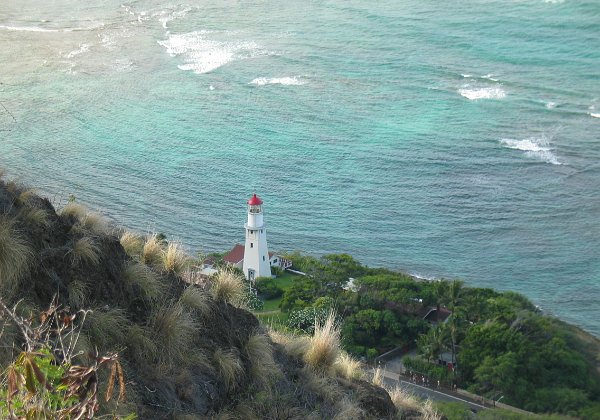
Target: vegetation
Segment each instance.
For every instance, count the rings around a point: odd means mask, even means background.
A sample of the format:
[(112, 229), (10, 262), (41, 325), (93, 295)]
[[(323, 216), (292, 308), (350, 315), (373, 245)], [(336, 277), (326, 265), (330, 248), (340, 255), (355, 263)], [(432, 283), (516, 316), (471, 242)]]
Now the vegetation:
[[(600, 412), (600, 341), (541, 312), (524, 297), (513, 292), (498, 292), (491, 289), (469, 288), (459, 281), (423, 281), (389, 270), (364, 267), (347, 255), (329, 255), (319, 259), (292, 253), (293, 267), (308, 273), (285, 289), (281, 302), (281, 309), (289, 314), (288, 329), (305, 330), (308, 319), (316, 319), (325, 299), (341, 315), (341, 341), (345, 349), (355, 355), (369, 359), (395, 347), (407, 349), (416, 345), (421, 356), (404, 361), (407, 368), (447, 385), (455, 384), (490, 398), (503, 398), (502, 402), (535, 412), (550, 412), (589, 417), (592, 412)], [(430, 312), (427, 320), (423, 319)]]
[[(339, 348), (338, 328), (323, 326), (314, 339), (290, 337), (286, 345), (276, 343), (252, 314), (243, 309), (256, 298), (235, 271), (223, 271), (211, 278), (202, 277), (194, 267), (201, 262), (184, 255), (178, 246), (159, 235), (142, 236), (117, 229), (101, 217), (72, 200), (58, 215), (49, 201), (15, 183), (7, 184), (0, 181), (0, 299), (15, 310), (0, 312), (0, 418), (131, 418), (134, 414), (142, 418), (351, 418), (359, 415), (367, 418), (393, 417), (397, 411), (386, 392), (360, 380), (360, 364)], [(37, 329), (40, 324), (49, 325), (43, 331)]]

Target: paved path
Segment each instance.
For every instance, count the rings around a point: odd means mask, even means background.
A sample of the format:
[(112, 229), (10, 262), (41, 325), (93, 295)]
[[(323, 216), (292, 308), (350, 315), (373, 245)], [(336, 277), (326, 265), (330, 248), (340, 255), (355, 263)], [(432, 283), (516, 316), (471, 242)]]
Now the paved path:
[[(476, 401), (453, 392), (442, 390), (434, 389), (413, 383), (406, 378), (400, 377), (396, 373), (383, 371), (384, 378), (384, 382), (387, 386), (392, 388), (399, 385), (402, 389), (407, 389), (415, 395), (422, 398), (428, 398), (435, 401), (450, 402), (460, 402), (467, 405), (472, 411), (477, 411), (489, 408)], [(370, 374), (374, 374), (372, 370)]]

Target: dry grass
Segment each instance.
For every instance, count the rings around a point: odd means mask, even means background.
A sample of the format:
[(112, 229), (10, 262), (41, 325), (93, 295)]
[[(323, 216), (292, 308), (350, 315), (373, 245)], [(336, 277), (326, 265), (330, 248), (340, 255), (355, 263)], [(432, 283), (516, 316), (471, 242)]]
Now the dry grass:
[(124, 344), (129, 322), (123, 309), (98, 309), (93, 311), (88, 314), (84, 328), (93, 346), (97, 346), (101, 351), (114, 350), (119, 346)]
[(245, 351), (250, 362), (250, 373), (254, 382), (260, 387), (268, 389), (272, 381), (280, 372), (280, 371), (273, 357), (273, 348), (268, 336), (258, 333), (250, 336), (245, 346)]
[(84, 219), (87, 213), (87, 209), (83, 206), (73, 202), (69, 202), (66, 206), (62, 208), (60, 212), (60, 216), (67, 218), (71, 218), (80, 221)]
[(74, 242), (71, 252), (72, 256), (72, 263), (75, 267), (82, 263), (97, 265), (100, 260), (100, 250), (92, 238), (85, 236)]
[(109, 224), (104, 217), (96, 213), (88, 212), (83, 219), (79, 220), (81, 224), (86, 230), (95, 235), (103, 236), (109, 233)]
[(27, 204), (36, 194), (36, 193), (35, 189), (26, 189), (19, 194), (16, 200), (18, 204), (23, 205)]
[(68, 290), (68, 298), (70, 306), (76, 309), (81, 309), (85, 307), (89, 293), (89, 287), (82, 279), (78, 279), (70, 282), (67, 288)]
[(212, 299), (210, 295), (206, 292), (198, 287), (194, 285), (189, 285), (183, 292), (180, 298), (180, 302), (181, 304), (198, 312), (203, 316), (208, 316), (213, 310), (212, 303)]
[(172, 304), (168, 304), (155, 310), (150, 319), (150, 329), (154, 334), (154, 338), (160, 350), (159, 356), (162, 362), (166, 364), (188, 362), (188, 353), (192, 345), (197, 326), (191, 314), (179, 302)]
[(361, 362), (355, 359), (351, 356), (345, 352), (340, 352), (333, 366), (333, 369), (336, 374), (349, 380), (354, 379), (361, 379), (363, 375), (363, 371)]
[(397, 386), (391, 390), (387, 390), (393, 403), (400, 413), (407, 410), (421, 411), (422, 405), (421, 401), (410, 392), (407, 390)]
[(213, 359), (220, 375), (220, 379), (224, 381), (228, 390), (232, 390), (236, 388), (239, 382), (240, 377), (243, 375), (243, 366), (239, 357), (231, 351), (222, 350), (218, 348), (213, 352)]
[(364, 410), (359, 407), (357, 403), (353, 401), (348, 397), (344, 397), (341, 401), (336, 404), (337, 414), (332, 418), (335, 420), (363, 419), (366, 418)]
[(229, 269), (221, 269), (216, 275), (213, 280), (211, 287), (211, 292), (216, 300), (223, 301), (234, 305), (238, 305), (241, 303), (244, 293), (244, 287), (242, 278)]
[(171, 242), (163, 253), (162, 257), (163, 269), (168, 272), (176, 273), (177, 274), (181, 274), (188, 265), (190, 258), (186, 255), (181, 246), (182, 245), (172, 242)]
[(0, 290), (11, 291), (18, 286), (19, 282), (28, 270), (32, 262), (33, 257), (33, 253), (27, 242), (21, 233), (19, 233), (16, 227), (15, 220), (5, 215), (0, 214)]
[(445, 417), (443, 416), (437, 412), (438, 411), (434, 408), (433, 403), (430, 399), (427, 399), (423, 404), (421, 409), (422, 417), (423, 420), (440, 420)]
[(309, 337), (301, 335), (295, 335), (283, 333), (272, 329), (269, 330), (269, 335), (272, 341), (283, 346), (287, 354), (294, 359), (301, 360), (309, 349), (310, 345), (310, 341)]
[(45, 228), (50, 226), (50, 222), (48, 214), (44, 209), (31, 207), (23, 207), (19, 213), (19, 217), (26, 223), (29, 225), (33, 225), (37, 227), (41, 227)]
[(96, 213), (89, 212), (85, 206), (70, 201), (60, 212), (60, 216), (65, 218), (72, 219), (76, 222), (75, 231), (82, 229), (94, 235), (102, 236), (107, 234), (109, 231), (109, 224), (102, 216)]
[(162, 256), (163, 252), (162, 245), (160, 241), (156, 235), (150, 235), (146, 240), (143, 246), (142, 251), (140, 258), (141, 262), (149, 265), (158, 266), (162, 261)]
[(153, 338), (153, 333), (147, 328), (134, 324), (127, 330), (127, 346), (133, 358), (137, 363), (146, 364), (150, 361), (156, 360), (159, 351), (158, 347)]
[(379, 367), (377, 367), (374, 371), (373, 373), (373, 377), (371, 379), (371, 383), (377, 386), (382, 387), (383, 387), (384, 383), (384, 371)]
[(129, 231), (125, 231), (120, 238), (120, 242), (126, 253), (131, 257), (138, 257), (141, 255), (144, 245), (144, 240), (139, 236)]
[(335, 314), (331, 312), (323, 324), (316, 322), (314, 335), (310, 339), (310, 345), (304, 356), (304, 360), (307, 365), (318, 371), (324, 371), (331, 367), (336, 360), (340, 351), (340, 331), (339, 326), (335, 322)]
[(158, 275), (152, 271), (149, 267), (144, 264), (135, 262), (132, 262), (128, 264), (123, 273), (123, 278), (129, 289), (138, 293), (146, 300), (152, 302), (158, 300), (162, 295), (166, 287)]

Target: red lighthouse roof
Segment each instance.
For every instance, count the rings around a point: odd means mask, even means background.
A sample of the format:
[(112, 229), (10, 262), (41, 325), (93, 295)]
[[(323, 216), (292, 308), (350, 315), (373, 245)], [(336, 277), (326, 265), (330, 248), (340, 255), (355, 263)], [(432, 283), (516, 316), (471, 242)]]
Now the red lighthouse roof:
[(247, 203), (252, 206), (260, 205), (264, 202), (255, 194), (253, 194), (253, 195)]

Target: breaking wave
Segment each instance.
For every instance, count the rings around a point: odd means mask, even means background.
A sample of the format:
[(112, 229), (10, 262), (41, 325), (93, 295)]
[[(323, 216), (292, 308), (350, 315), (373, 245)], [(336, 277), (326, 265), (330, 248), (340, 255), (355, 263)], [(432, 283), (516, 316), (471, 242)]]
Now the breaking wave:
[(549, 146), (549, 140), (544, 136), (538, 138), (532, 137), (520, 140), (514, 139), (501, 139), (499, 143), (508, 148), (524, 151), (526, 156), (548, 163), (556, 165), (560, 165), (562, 164)]
[(305, 81), (300, 79), (296, 77), (289, 77), (273, 78), (259, 77), (261, 78), (256, 78), (252, 80), (249, 84), (258, 86), (262, 86), (271, 84), (292, 85), (304, 85)]
[(180, 56), (184, 59), (184, 64), (177, 65), (181, 70), (192, 71), (195, 73), (200, 74), (211, 72), (233, 61), (268, 54), (252, 41), (226, 42), (207, 39), (206, 36), (212, 32), (204, 30), (181, 34), (167, 34), (168, 39), (161, 41), (157, 41), (159, 45), (163, 46), (171, 57)]
[(464, 87), (458, 90), (458, 92), (461, 96), (465, 97), (470, 100), (487, 99), (502, 99), (506, 97), (506, 92), (500, 87), (491, 87), (477, 88)]

